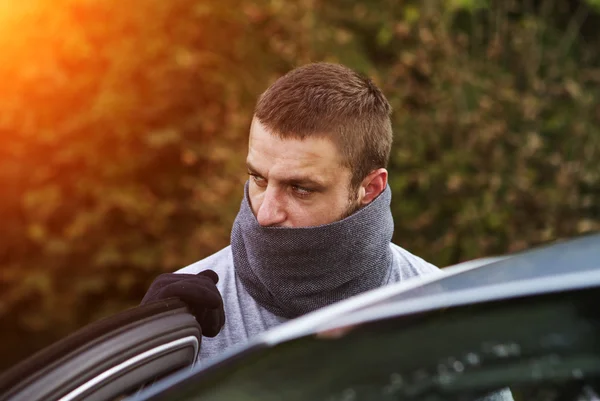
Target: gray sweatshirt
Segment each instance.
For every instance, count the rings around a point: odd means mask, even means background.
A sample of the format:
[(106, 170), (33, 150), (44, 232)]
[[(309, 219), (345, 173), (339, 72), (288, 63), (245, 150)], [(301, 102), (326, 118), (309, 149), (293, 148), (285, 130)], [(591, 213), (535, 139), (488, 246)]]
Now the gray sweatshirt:
[[(243, 344), (253, 337), (269, 329), (287, 321), (288, 319), (274, 315), (255, 301), (244, 288), (235, 272), (231, 248), (229, 246), (208, 257), (177, 271), (177, 273), (196, 274), (204, 270), (213, 269), (219, 276), (218, 288), (223, 297), (226, 320), (225, 324), (220, 333), (214, 338), (203, 337), (199, 356), (201, 361), (223, 352), (232, 346)], [(415, 276), (420, 276), (438, 270), (435, 266), (412, 254), (397, 245), (390, 243), (393, 255), (392, 273), (388, 284), (399, 282)]]

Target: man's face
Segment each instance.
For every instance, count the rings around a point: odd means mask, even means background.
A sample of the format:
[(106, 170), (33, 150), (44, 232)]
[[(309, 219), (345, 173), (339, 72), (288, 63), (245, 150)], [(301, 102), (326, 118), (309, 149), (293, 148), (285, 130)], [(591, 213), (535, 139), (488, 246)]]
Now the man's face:
[(253, 212), (261, 226), (282, 227), (306, 227), (328, 224), (344, 218), (357, 208), (358, 202), (355, 196), (350, 196), (349, 188), (351, 173), (349, 168), (342, 166), (340, 154), (332, 141), (324, 138), (282, 139), (268, 132), (264, 126), (255, 118), (250, 129), (249, 148), (247, 163), (249, 174), (249, 197)]

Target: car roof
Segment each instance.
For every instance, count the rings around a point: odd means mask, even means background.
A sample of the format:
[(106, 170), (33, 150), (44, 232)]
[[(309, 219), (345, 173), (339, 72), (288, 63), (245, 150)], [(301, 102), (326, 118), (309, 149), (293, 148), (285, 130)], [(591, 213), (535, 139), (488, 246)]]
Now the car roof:
[(446, 277), (435, 283), (426, 284), (418, 289), (398, 294), (398, 297), (391, 299), (406, 299), (417, 296), (424, 296), (442, 292), (449, 292), (481, 288), (493, 285), (505, 285), (517, 282), (551, 278), (559, 283), (564, 275), (580, 274), (584, 275), (588, 272), (597, 272), (600, 268), (600, 234), (594, 234), (580, 237), (575, 239), (548, 244), (495, 261), (484, 268), (481, 267), (464, 271), (459, 274)]

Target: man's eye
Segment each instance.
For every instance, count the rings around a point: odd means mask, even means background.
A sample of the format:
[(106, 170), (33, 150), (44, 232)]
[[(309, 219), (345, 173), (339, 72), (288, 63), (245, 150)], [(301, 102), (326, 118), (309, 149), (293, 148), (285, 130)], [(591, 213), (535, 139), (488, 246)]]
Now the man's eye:
[(264, 186), (266, 184), (266, 180), (262, 177), (255, 174), (249, 173), (249, 176), (250, 174), (252, 180), (258, 185), (260, 186)]
[(310, 189), (301, 187), (299, 186), (292, 186), (293, 191), (299, 196), (304, 197), (306, 197), (312, 194), (314, 191)]

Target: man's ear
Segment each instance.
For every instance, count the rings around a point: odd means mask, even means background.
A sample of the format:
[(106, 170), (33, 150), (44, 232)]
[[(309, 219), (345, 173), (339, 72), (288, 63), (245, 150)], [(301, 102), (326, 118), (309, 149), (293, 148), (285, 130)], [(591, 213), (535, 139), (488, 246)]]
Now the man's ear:
[(360, 205), (364, 206), (368, 204), (380, 195), (385, 189), (387, 185), (388, 177), (388, 172), (385, 168), (381, 168), (371, 172), (363, 181), (360, 188)]

